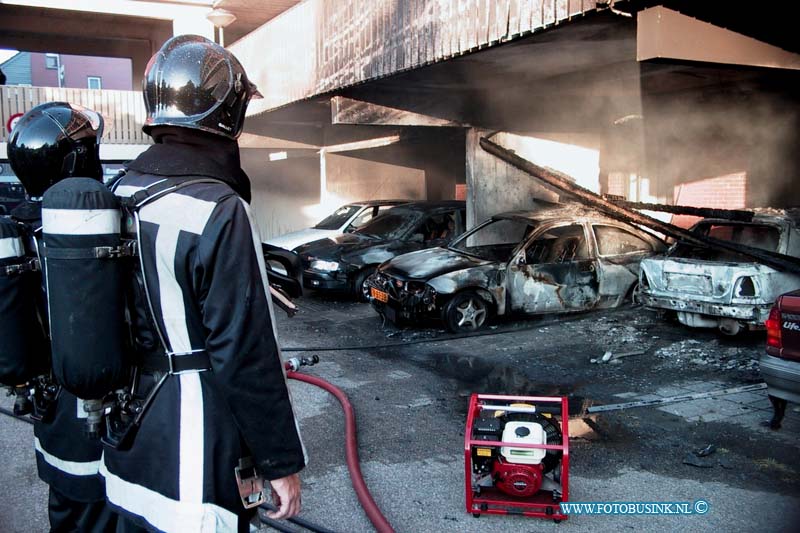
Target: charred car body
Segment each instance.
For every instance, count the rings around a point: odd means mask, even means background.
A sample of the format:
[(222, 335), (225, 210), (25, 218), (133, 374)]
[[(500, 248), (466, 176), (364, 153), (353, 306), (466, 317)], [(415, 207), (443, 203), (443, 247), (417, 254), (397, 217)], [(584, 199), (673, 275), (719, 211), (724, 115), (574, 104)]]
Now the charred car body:
[(441, 318), (452, 331), (473, 330), (482, 327), (492, 314), (504, 315), (516, 312), (532, 314), (559, 313), (617, 306), (632, 292), (637, 282), (640, 260), (665, 249), (659, 239), (635, 227), (576, 205), (541, 204), (535, 211), (506, 213), (495, 216), (454, 241), (446, 248), (437, 248), (402, 255), (382, 265), (367, 282), (372, 304), (378, 312), (394, 322), (415, 321), (425, 318)]
[[(717, 327), (725, 334), (735, 334), (744, 329), (761, 329), (777, 296), (800, 287), (800, 274), (780, 271), (734, 252), (693, 245), (679, 241), (662, 257), (651, 258), (642, 262), (640, 278), (640, 300), (647, 307), (659, 310), (674, 311), (682, 324), (693, 327)], [(692, 232), (699, 235), (794, 257), (800, 257), (800, 234), (794, 217), (774, 214), (757, 214), (748, 222), (719, 219), (704, 219), (692, 228)]]
[(294, 249), (303, 262), (303, 284), (306, 289), (349, 291), (359, 298), (365, 298), (365, 281), (374, 271), (378, 265), (401, 254), (442, 245), (464, 232), (466, 206), (464, 201), (424, 201), (408, 203), (389, 209), (357, 230), (331, 239), (321, 239)]

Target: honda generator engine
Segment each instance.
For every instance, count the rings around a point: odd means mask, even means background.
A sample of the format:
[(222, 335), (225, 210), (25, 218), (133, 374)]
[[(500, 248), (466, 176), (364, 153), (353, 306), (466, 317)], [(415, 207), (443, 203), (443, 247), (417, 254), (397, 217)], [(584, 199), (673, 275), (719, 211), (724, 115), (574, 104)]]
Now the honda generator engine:
[(562, 421), (566, 420), (566, 398), (545, 398), (473, 395), (467, 429), (468, 471), (467, 488), (468, 510), (477, 516), (483, 513), (505, 514), (511, 512), (534, 516), (542, 516), (561, 519), (558, 503), (566, 500), (566, 470), (568, 460), (564, 456), (568, 443), (562, 432)]

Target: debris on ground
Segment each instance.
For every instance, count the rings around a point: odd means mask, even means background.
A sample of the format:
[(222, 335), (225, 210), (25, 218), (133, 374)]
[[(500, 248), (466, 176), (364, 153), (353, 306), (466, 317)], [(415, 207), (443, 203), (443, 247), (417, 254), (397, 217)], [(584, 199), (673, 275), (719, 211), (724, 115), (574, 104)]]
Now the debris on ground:
[(713, 468), (714, 465), (709, 460), (699, 457), (695, 453), (689, 452), (691, 453), (687, 453), (683, 460), (683, 464), (700, 468)]
[(695, 454), (699, 457), (704, 457), (708, 456), (712, 454), (716, 451), (716, 446), (712, 444), (710, 444), (705, 447), (701, 449), (696, 451)]
[(725, 370), (758, 371), (758, 360), (753, 358), (753, 352), (746, 347), (724, 346), (717, 341), (703, 342), (694, 339), (690, 339), (674, 343), (656, 350), (655, 356), (670, 365), (683, 366), (687, 364), (716, 369)]
[(599, 359), (594, 358), (590, 359), (590, 363), (595, 364), (602, 364), (606, 363), (611, 364), (620, 364), (622, 363), (621, 359), (628, 357), (640, 355), (646, 353), (646, 350), (637, 350), (621, 353), (615, 354), (610, 351), (606, 351), (603, 356)]

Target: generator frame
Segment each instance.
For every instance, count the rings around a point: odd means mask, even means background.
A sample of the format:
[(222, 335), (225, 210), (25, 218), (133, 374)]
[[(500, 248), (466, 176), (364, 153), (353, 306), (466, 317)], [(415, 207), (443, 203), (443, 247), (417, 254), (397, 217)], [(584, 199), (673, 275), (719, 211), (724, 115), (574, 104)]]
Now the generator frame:
[[(569, 491), (569, 432), (568, 401), (566, 397), (554, 397), (472, 394), (469, 403), (464, 444), (466, 509), (477, 518), (482, 514), (515, 515), (553, 519), (556, 523), (569, 517), (561, 511), (559, 503), (568, 501)], [(561, 497), (555, 500), (551, 491), (541, 490), (529, 497), (524, 498), (508, 495), (493, 487), (481, 487), (479, 491), (474, 491), (472, 484), (472, 449), (477, 446), (484, 447), (493, 447), (512, 446), (516, 448), (531, 448), (562, 451), (560, 470)], [(540, 412), (556, 415), (561, 427), (562, 441), (560, 445), (512, 443), (501, 441), (473, 440), (473, 424), (484, 408), (498, 410), (498, 405), (487, 403), (497, 401), (516, 403), (525, 403), (542, 408)]]

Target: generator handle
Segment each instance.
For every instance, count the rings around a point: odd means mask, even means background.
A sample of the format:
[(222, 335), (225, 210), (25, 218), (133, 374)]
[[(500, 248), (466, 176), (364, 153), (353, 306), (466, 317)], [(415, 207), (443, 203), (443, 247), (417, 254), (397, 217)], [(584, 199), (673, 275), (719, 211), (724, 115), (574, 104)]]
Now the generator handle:
[(479, 404), (479, 408), (482, 410), (490, 410), (503, 411), (517, 413), (543, 413), (560, 414), (561, 410), (560, 407), (542, 406), (539, 407), (535, 406), (524, 407), (520, 406), (498, 405), (484, 404)]

